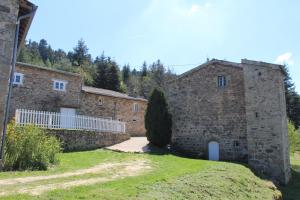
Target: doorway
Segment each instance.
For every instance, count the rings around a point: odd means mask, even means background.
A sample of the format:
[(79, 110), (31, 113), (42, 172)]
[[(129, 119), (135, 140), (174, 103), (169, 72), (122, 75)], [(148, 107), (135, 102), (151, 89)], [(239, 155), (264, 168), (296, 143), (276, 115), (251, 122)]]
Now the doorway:
[(220, 160), (219, 159), (219, 143), (215, 141), (211, 141), (210, 143), (209, 141), (208, 148), (209, 160), (216, 161)]

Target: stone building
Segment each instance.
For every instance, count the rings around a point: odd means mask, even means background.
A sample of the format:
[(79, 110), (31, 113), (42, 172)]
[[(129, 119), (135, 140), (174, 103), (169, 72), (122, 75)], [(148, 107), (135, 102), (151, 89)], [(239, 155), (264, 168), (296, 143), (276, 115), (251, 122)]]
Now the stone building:
[(45, 68), (23, 63), (17, 63), (14, 80), (14, 84), (11, 102), (11, 107), (10, 118), (13, 117), (16, 109), (26, 109), (42, 111), (65, 112), (93, 117), (108, 118), (121, 121), (126, 122), (126, 132), (133, 136), (145, 136), (144, 119), (144, 114), (147, 104), (147, 100), (140, 98), (131, 97), (125, 94), (113, 91), (91, 87), (84, 86), (82, 77), (78, 74), (71, 73), (53, 69)]
[(289, 155), (289, 150), (284, 85), (283, 81), (284, 77), (280, 65), (271, 64), (243, 59), (240, 63), (236, 63), (214, 59), (181, 75), (176, 79), (168, 84), (167, 96), (173, 120), (172, 132), (173, 130), (172, 143), (173, 147), (178, 150), (189, 155), (216, 160), (238, 161), (247, 162), (252, 169), (256, 172), (283, 183), (287, 183), (291, 177)]
[[(9, 87), (9, 78), (12, 70), (13, 58), (14, 52), (17, 53), (20, 46), (24, 41), (34, 15), (36, 9), (35, 5), (25, 0), (1, 0), (0, 3), (0, 139), (2, 139), (4, 124), (5, 113), (7, 108), (6, 105)], [(25, 19), (23, 18), (24, 15), (28, 15)], [(17, 29), (17, 25), (19, 28)], [(1, 148), (1, 141), (0, 143)]]

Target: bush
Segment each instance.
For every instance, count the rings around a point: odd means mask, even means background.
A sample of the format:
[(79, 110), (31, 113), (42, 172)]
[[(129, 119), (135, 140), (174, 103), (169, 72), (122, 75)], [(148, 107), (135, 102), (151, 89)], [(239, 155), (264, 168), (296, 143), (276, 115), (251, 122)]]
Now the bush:
[(295, 151), (300, 151), (300, 135), (299, 131), (296, 130), (294, 125), (290, 120), (288, 123), (288, 131), (290, 147), (290, 151), (291, 153), (295, 153)]
[(171, 139), (172, 129), (172, 120), (171, 115), (168, 110), (168, 106), (163, 92), (159, 90), (155, 89), (154, 89), (150, 97), (147, 108), (145, 116), (145, 121), (146, 135), (149, 142), (154, 145), (161, 147), (163, 147), (170, 143)]
[(15, 126), (15, 122), (8, 123), (6, 142), (5, 140), (4, 159), (4, 170), (46, 170), (50, 164), (57, 164), (58, 160), (55, 155), (61, 151), (60, 143), (57, 138), (53, 136), (49, 136), (41, 129), (32, 125), (22, 126), (24, 127)]

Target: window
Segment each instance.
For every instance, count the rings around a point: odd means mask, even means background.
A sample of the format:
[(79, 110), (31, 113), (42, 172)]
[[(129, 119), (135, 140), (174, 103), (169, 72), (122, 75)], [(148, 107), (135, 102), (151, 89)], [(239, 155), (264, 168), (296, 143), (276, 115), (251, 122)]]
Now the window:
[(61, 91), (65, 91), (66, 89), (66, 83), (68, 82), (64, 81), (54, 80), (53, 85), (53, 89), (56, 90)]
[(138, 112), (139, 111), (139, 107), (137, 103), (134, 103), (133, 106), (133, 110), (134, 112)]
[(234, 147), (239, 147), (240, 145), (239, 141), (237, 141), (235, 140), (233, 144)]
[(14, 73), (13, 82), (13, 84), (18, 85), (22, 85), (23, 83), (23, 77), (24, 75), (20, 73)]
[(102, 97), (98, 97), (98, 105), (102, 106), (103, 105), (103, 101)]
[(218, 76), (218, 87), (225, 87), (226, 85), (226, 77), (224, 76)]

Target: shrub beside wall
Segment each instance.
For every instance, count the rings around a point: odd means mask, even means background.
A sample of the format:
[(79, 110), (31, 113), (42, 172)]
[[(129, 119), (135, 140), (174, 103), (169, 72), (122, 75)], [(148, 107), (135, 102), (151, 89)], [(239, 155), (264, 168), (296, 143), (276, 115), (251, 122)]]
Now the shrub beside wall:
[(59, 161), (55, 155), (61, 151), (60, 142), (56, 137), (47, 135), (44, 130), (39, 128), (32, 125), (24, 126), (23, 127), (15, 126), (15, 122), (11, 122), (8, 126), (4, 152), (4, 170), (46, 170), (49, 165), (55, 164)]

